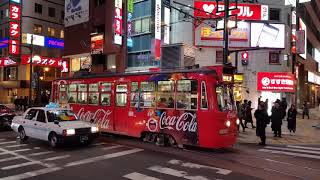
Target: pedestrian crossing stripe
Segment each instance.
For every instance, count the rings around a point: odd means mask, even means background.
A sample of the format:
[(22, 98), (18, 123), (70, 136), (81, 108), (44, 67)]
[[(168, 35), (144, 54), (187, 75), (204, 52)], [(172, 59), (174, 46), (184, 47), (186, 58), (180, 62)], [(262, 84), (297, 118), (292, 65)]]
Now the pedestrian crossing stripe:
[(276, 154), (281, 154), (290, 156), (306, 158), (315, 159), (320, 159), (320, 148), (310, 147), (289, 145), (284, 147), (276, 146), (266, 146), (265, 148), (257, 150), (261, 152), (266, 152)]

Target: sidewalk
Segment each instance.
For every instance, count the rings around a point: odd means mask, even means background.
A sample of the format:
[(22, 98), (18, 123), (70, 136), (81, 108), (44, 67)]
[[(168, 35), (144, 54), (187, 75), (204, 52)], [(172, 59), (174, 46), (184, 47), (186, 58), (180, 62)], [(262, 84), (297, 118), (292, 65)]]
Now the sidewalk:
[[(312, 127), (320, 124), (320, 111), (317, 109), (311, 109), (310, 112), (310, 118), (312, 119), (302, 119), (302, 117), (301, 110), (298, 110), (296, 130), (295, 134), (291, 136), (288, 129), (287, 128), (287, 121), (283, 121), (282, 130), (282, 138), (274, 137), (273, 138), (273, 133), (271, 129), (271, 123), (268, 125), (266, 129), (267, 139), (266, 143), (269, 144), (281, 144), (285, 145), (292, 144), (320, 144), (320, 128)], [(240, 126), (240, 131), (238, 138), (238, 143), (252, 143), (256, 144), (260, 142), (260, 138), (256, 136), (256, 130), (251, 128), (251, 124), (248, 124), (248, 128), (245, 129), (246, 132), (242, 132), (242, 128)]]

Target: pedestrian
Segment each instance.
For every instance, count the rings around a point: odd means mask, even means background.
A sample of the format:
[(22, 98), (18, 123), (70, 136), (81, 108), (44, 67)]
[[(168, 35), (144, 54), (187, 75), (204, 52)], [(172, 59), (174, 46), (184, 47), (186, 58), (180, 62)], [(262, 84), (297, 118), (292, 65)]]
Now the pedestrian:
[(15, 109), (18, 110), (18, 97), (15, 97), (14, 101)]
[(253, 130), (255, 127), (253, 123), (252, 112), (251, 113), (252, 109), (252, 106), (251, 108), (252, 103), (253, 102), (249, 101), (245, 109), (245, 128), (249, 128), (247, 127), (247, 123), (251, 123), (252, 127)]
[(277, 100), (272, 108), (271, 121), (272, 122), (271, 127), (274, 133), (274, 137), (278, 137), (277, 136), (281, 138), (281, 133), (282, 119), (284, 118), (284, 114), (282, 108), (280, 106), (280, 100)]
[(18, 102), (18, 108), (19, 110), (23, 110), (23, 98), (24, 97), (20, 96)]
[(245, 131), (245, 127), (242, 121), (243, 119), (243, 114), (241, 109), (241, 105), (242, 106), (240, 101), (237, 101), (236, 104), (237, 109), (237, 113), (239, 121), (239, 124), (237, 126), (239, 132), (240, 128), (240, 124), (242, 127), (244, 133)]
[(28, 96), (25, 96), (23, 102), (23, 110), (26, 111), (28, 104)]
[(286, 98), (282, 98), (280, 106), (284, 113), (284, 118), (286, 116), (287, 108), (288, 104), (287, 106)]
[(295, 107), (296, 106), (292, 104), (290, 109), (289, 109), (287, 114), (288, 128), (289, 132), (290, 130), (290, 135), (292, 135), (291, 132), (295, 133), (296, 129), (296, 119), (297, 111)]
[(269, 119), (270, 119), (265, 108), (265, 104), (262, 102), (260, 102), (260, 103), (257, 110), (255, 111), (254, 116), (256, 119), (256, 123), (257, 127), (256, 130), (256, 134), (259, 138), (260, 136), (261, 142), (258, 144), (261, 145), (266, 145), (266, 129), (268, 123), (269, 125)]
[(309, 120), (309, 111), (308, 102), (306, 101), (304, 101), (303, 108), (303, 112), (302, 119), (304, 119), (305, 114), (308, 118)]

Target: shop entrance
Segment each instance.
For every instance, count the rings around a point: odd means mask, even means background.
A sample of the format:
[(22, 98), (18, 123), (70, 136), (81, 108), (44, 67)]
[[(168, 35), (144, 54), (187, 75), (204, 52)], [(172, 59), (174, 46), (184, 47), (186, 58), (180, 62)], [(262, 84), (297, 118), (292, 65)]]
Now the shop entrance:
[(275, 93), (267, 91), (262, 91), (261, 94), (261, 101), (264, 101), (265, 102), (267, 98), (268, 100), (268, 114), (271, 115), (271, 111), (273, 104), (277, 99), (281, 100), (281, 93)]

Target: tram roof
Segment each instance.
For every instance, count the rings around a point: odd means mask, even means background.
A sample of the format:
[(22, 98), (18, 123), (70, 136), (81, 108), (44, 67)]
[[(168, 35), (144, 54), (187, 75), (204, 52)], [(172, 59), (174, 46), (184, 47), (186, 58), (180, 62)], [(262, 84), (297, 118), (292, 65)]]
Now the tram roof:
[(103, 73), (95, 74), (87, 72), (82, 73), (71, 77), (59, 78), (56, 80), (65, 79), (63, 80), (74, 79), (93, 78), (113, 77), (120, 76), (118, 77), (131, 76), (145, 75), (162, 74), (182, 73), (199, 73), (212, 74), (217, 77), (218, 75), (216, 70), (211, 67), (200, 67), (202, 68), (192, 69), (175, 69), (156, 71), (147, 71), (149, 72), (136, 71), (125, 73)]

